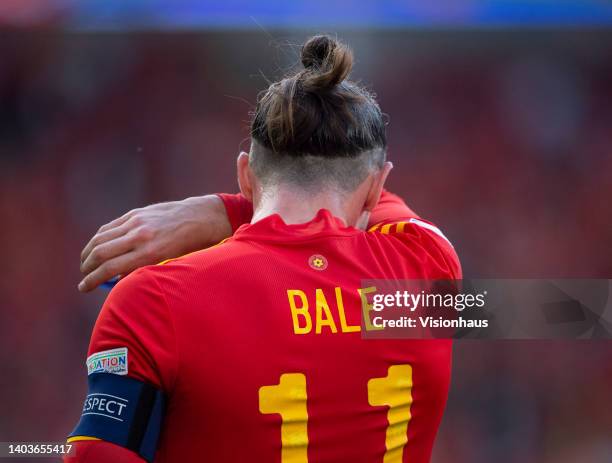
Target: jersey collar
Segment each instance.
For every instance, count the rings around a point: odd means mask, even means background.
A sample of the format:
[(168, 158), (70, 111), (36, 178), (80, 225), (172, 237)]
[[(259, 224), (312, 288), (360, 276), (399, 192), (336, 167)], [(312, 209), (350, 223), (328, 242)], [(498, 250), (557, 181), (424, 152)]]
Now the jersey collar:
[(234, 234), (234, 238), (239, 240), (243, 239), (254, 240), (279, 241), (311, 239), (322, 236), (349, 236), (361, 232), (354, 227), (346, 226), (340, 218), (333, 216), (329, 210), (325, 209), (320, 209), (312, 220), (304, 223), (296, 224), (286, 224), (279, 214), (273, 214), (253, 224), (245, 224), (238, 228)]

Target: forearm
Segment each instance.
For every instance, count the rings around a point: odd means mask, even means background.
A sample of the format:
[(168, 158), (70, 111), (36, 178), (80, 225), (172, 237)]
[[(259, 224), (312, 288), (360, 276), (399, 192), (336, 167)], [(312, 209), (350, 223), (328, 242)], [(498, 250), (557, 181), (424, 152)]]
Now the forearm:
[(84, 277), (79, 286), (80, 291), (87, 292), (113, 277), (124, 276), (139, 267), (154, 264), (214, 245), (232, 235), (232, 228), (223, 202), (216, 194), (189, 198), (179, 201), (154, 204), (143, 208), (135, 209), (101, 227), (84, 248), (81, 257), (81, 271)]
[[(85, 275), (79, 286), (80, 291), (86, 292), (115, 277), (125, 275), (142, 266), (153, 264), (212, 246), (229, 237), (242, 225), (251, 222), (253, 211), (252, 204), (241, 194), (215, 194), (188, 198), (183, 200), (156, 204), (133, 210), (101, 227), (85, 247), (81, 257), (81, 272)], [(385, 191), (369, 217), (368, 227), (360, 224), (361, 228), (369, 228), (378, 223), (419, 217), (397, 196)]]
[(222, 199), (216, 194), (188, 198), (181, 201), (184, 205), (188, 215), (192, 215), (191, 225), (189, 227), (189, 233), (200, 238), (189, 240), (190, 244), (189, 248), (187, 252), (205, 248), (215, 244), (231, 236), (233, 232), (226, 208)]

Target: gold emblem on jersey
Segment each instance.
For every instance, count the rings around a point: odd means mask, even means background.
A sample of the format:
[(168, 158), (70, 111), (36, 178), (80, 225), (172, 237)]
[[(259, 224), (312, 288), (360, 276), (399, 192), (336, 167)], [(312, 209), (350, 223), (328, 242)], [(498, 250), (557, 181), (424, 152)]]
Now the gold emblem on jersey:
[(320, 271), (324, 270), (328, 267), (328, 263), (327, 259), (323, 256), (318, 254), (315, 254), (310, 257), (308, 261), (310, 267), (316, 270)]

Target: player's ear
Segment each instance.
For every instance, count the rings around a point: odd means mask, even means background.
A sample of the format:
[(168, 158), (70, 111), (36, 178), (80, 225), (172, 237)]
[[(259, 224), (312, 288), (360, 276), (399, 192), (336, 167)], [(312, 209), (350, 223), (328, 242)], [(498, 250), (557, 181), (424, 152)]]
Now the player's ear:
[(382, 193), (383, 188), (386, 180), (393, 166), (391, 162), (385, 162), (379, 171), (373, 174), (372, 175), (372, 179), (368, 193), (366, 199), (364, 206), (364, 211), (368, 212), (372, 211), (378, 202)]
[(249, 154), (245, 152), (241, 152), (237, 159), (237, 171), (238, 181), (241, 192), (245, 198), (252, 202), (253, 200), (253, 174), (249, 164)]

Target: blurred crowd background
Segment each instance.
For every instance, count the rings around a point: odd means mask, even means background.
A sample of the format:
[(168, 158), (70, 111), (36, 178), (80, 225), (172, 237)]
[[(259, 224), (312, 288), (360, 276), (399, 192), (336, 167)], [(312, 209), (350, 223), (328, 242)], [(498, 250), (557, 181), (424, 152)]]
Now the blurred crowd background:
[[(0, 24), (0, 249), (6, 272), (0, 283), (0, 441), (62, 441), (78, 418), (86, 386), (84, 359), (90, 331), (106, 291), (81, 296), (76, 290), (80, 250), (100, 225), (132, 208), (155, 202), (220, 191), (235, 192), (234, 158), (241, 148), (248, 148), (248, 118), (258, 91), (295, 65), (302, 40), (313, 32), (336, 32), (356, 50), (357, 63), (352, 76), (376, 92), (383, 110), (389, 115), (389, 155), (395, 166), (388, 185), (423, 217), (441, 226), (462, 258), (465, 276), (499, 278), (612, 278), (612, 29), (563, 27), (453, 27), (333, 28), (300, 30), (269, 28), (255, 19), (256, 27), (157, 30), (154, 26), (110, 31), (88, 25), (86, 18), (105, 18), (105, 24), (119, 24), (134, 15), (77, 15), (86, 27), (65, 26), (69, 2), (28, 2), (1, 2)], [(609, 341), (456, 342), (452, 392), (432, 462), (507, 463), (602, 463), (612, 461), (612, 353)]]

